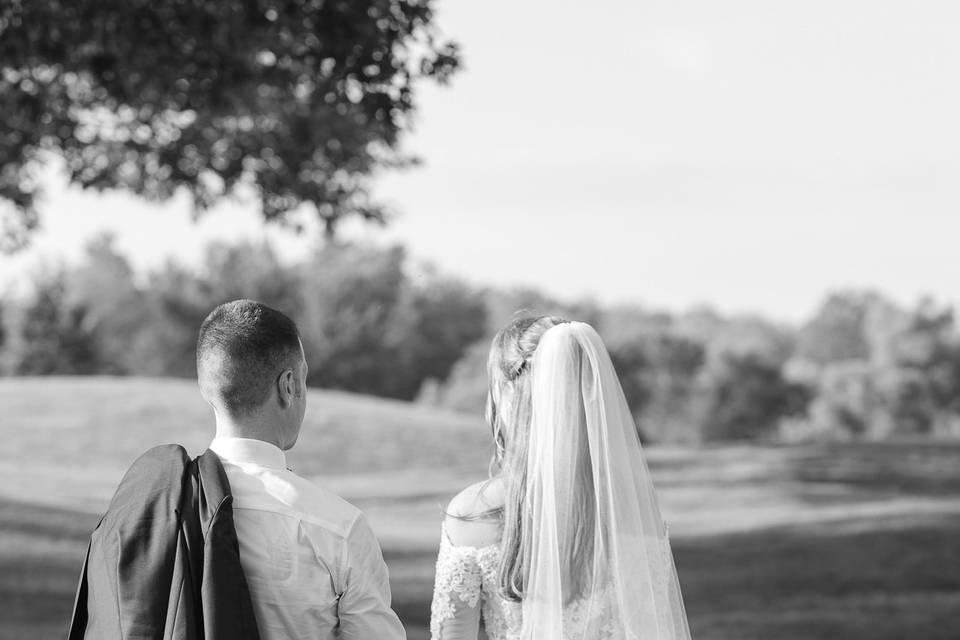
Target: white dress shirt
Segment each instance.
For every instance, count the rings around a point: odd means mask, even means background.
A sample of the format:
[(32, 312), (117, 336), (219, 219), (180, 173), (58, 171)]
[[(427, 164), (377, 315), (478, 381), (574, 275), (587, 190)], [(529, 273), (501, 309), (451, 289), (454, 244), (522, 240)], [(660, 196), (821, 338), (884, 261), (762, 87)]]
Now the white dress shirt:
[(249, 588), (262, 640), (305, 639), (385, 640), (406, 639), (403, 628), (392, 608), (387, 569), (378, 543), (362, 512), (341, 498), (287, 470), (284, 453), (274, 445), (255, 439), (216, 437), (209, 447), (223, 462), (233, 495), (233, 508), (241, 562)]

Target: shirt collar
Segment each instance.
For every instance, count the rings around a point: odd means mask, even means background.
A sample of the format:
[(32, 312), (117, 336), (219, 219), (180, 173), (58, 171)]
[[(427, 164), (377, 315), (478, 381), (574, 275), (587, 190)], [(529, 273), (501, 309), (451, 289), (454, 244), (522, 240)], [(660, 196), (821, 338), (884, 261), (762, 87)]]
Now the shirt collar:
[(282, 469), (287, 468), (284, 452), (273, 444), (260, 440), (245, 438), (218, 436), (213, 439), (209, 447), (223, 460), (236, 464), (253, 464), (261, 466)]

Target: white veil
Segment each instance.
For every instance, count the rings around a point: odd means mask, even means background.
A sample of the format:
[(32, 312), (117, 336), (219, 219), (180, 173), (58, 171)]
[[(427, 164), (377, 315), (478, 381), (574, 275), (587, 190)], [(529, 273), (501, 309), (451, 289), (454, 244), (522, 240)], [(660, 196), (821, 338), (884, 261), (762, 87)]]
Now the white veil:
[(531, 363), (532, 411), (527, 474), (527, 494), (530, 561), (523, 601), (523, 640), (688, 640), (690, 634), (669, 542), (634, 422), (607, 351), (595, 330), (585, 323), (572, 322), (557, 325), (544, 332)]

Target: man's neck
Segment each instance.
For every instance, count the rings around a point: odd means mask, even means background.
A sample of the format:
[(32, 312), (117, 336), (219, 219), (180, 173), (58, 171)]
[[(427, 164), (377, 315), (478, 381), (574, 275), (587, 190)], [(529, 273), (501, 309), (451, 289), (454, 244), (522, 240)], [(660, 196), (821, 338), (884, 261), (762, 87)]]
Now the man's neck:
[(274, 425), (255, 418), (239, 420), (215, 410), (216, 420), (216, 437), (224, 437), (243, 438), (263, 441), (273, 445), (283, 450), (284, 446), (279, 440), (279, 435)]

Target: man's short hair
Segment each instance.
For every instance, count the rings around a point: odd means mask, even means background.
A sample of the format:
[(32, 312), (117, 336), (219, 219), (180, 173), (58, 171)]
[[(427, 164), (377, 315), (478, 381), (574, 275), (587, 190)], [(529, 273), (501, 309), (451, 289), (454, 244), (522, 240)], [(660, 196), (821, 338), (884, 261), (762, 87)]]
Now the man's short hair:
[(261, 303), (250, 300), (235, 300), (216, 307), (201, 324), (197, 345), (197, 362), (198, 376), (201, 387), (211, 400), (216, 398), (231, 415), (245, 415), (264, 404), (268, 398), (279, 374), (300, 361), (301, 351), (299, 332), (295, 323), (284, 314)]

